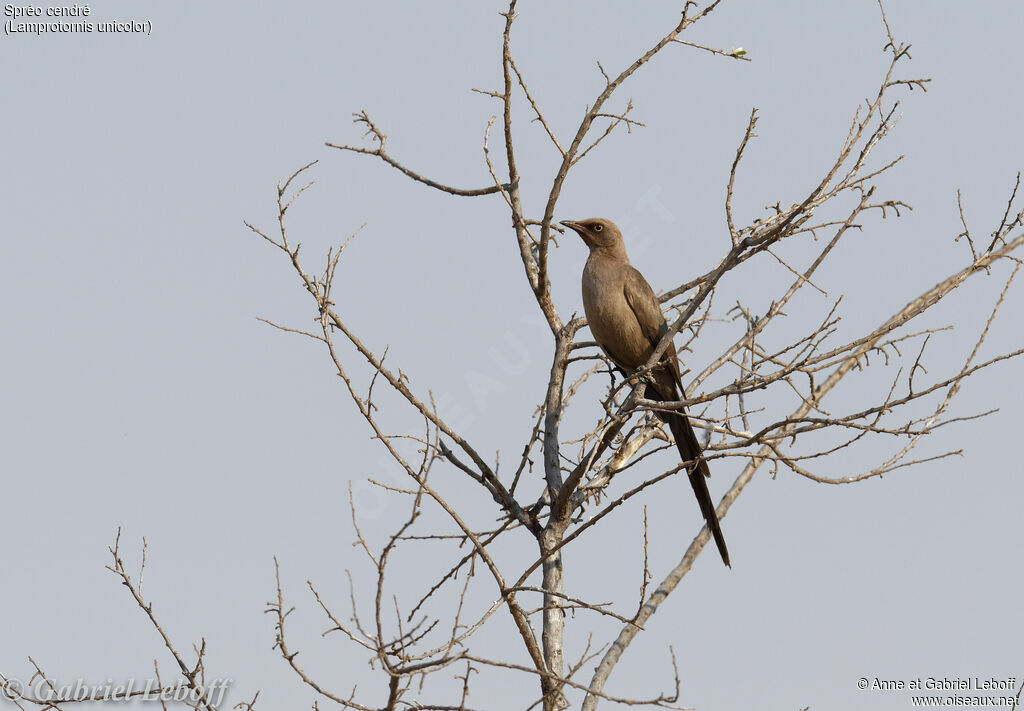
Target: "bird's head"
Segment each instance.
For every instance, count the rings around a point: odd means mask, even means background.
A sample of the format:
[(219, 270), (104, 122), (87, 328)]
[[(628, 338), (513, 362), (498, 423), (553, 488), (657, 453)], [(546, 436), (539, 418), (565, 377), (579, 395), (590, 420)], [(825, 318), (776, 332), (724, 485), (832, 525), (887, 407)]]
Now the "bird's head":
[(621, 232), (615, 224), (609, 220), (601, 218), (589, 218), (581, 221), (563, 221), (559, 223), (577, 232), (582, 239), (592, 251), (602, 249), (616, 251), (623, 249)]

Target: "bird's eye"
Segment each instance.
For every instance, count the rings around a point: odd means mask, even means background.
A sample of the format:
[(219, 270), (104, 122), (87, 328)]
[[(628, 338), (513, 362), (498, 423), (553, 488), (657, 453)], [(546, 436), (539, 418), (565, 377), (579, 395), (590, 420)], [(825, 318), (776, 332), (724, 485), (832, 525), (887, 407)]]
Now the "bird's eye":
[(603, 225), (599, 223), (596, 223), (592, 228), (594, 232), (601, 232), (603, 229)]

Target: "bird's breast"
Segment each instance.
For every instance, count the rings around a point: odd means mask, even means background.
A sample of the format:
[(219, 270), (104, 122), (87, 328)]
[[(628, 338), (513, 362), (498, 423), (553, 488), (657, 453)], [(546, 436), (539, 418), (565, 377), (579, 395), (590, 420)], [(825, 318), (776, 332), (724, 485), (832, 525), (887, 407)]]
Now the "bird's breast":
[(624, 290), (625, 270), (608, 267), (598, 260), (590, 259), (585, 267), (582, 280), (582, 293), (584, 309), (590, 329), (596, 341), (615, 363), (626, 370), (632, 370), (645, 363), (651, 351), (651, 344), (643, 334), (640, 324), (626, 298)]

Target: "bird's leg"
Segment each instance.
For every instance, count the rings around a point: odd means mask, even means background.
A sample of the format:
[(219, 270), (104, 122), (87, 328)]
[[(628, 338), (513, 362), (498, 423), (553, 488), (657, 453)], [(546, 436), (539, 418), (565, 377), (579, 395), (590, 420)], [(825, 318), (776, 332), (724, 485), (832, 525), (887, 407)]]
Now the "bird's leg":
[(610, 379), (610, 385), (609, 387), (610, 391), (614, 391), (615, 385), (615, 371), (618, 370), (616, 367), (609, 367), (607, 371), (609, 375)]
[(614, 390), (615, 386), (615, 376), (616, 372), (625, 380), (627, 380), (629, 376), (620, 366), (616, 365), (610, 365), (608, 372), (610, 379), (610, 389)]

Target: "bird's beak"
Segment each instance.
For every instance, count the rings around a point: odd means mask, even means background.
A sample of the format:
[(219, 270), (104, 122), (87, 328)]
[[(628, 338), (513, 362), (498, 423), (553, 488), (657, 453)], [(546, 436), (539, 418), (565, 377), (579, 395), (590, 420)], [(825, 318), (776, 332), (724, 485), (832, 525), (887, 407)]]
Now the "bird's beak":
[(587, 233), (582, 224), (569, 220), (560, 222), (560, 224), (575, 231), (580, 237), (585, 244), (589, 247), (591, 244), (587, 237)]

